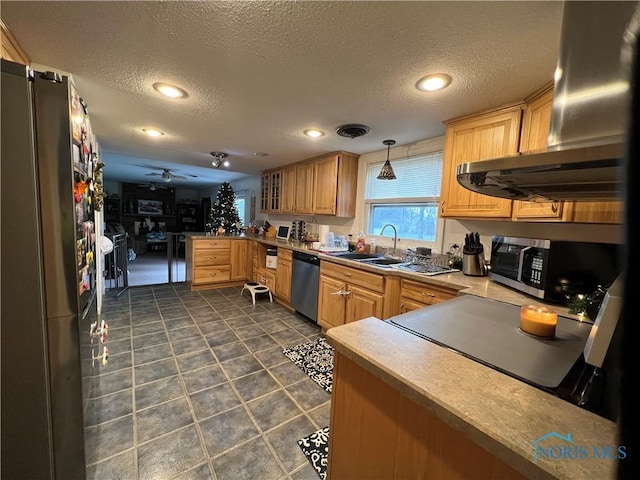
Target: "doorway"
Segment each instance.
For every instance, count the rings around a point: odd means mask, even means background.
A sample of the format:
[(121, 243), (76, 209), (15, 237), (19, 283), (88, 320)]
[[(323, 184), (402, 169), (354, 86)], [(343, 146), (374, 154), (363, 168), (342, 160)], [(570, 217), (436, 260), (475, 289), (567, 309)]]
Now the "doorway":
[(128, 263), (128, 286), (154, 285), (181, 282), (186, 281), (185, 252), (185, 243), (184, 236), (180, 233), (173, 233), (167, 232), (164, 241), (147, 241), (145, 245), (136, 245), (135, 258)]

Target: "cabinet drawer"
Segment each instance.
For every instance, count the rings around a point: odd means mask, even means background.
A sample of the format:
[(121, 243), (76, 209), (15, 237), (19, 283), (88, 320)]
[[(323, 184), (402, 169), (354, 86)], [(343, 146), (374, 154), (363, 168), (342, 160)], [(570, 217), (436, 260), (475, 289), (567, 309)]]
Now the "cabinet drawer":
[(230, 265), (225, 266), (207, 266), (194, 268), (193, 277), (193, 284), (200, 284), (230, 281)]
[(222, 249), (203, 249), (195, 252), (194, 264), (197, 268), (199, 266), (214, 265), (230, 265), (230, 251)]
[(421, 283), (403, 279), (402, 285), (401, 296), (402, 300), (407, 300), (417, 302), (426, 305), (430, 305), (454, 298), (457, 294), (456, 290)]
[(348, 283), (366, 288), (370, 290), (382, 293), (384, 292), (384, 278), (383, 276), (367, 272), (357, 269), (343, 266), (324, 261), (321, 261), (321, 274), (330, 276)]
[(288, 261), (292, 261), (292, 250), (282, 248), (278, 248), (278, 262), (283, 261), (281, 260)]
[(231, 239), (218, 239), (208, 238), (206, 239), (194, 240), (194, 250), (207, 249), (230, 249), (230, 245)]
[(414, 302), (403, 297), (401, 301), (400, 308), (400, 314), (403, 314), (412, 311), (417, 310), (426, 306), (429, 306), (422, 302)]

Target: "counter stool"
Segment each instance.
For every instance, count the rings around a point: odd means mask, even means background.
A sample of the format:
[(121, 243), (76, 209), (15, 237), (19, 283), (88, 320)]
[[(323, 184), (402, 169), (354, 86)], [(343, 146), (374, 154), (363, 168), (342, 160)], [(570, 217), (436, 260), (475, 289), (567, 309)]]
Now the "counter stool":
[(241, 291), (241, 296), (246, 289), (251, 293), (252, 297), (253, 305), (255, 305), (255, 298), (256, 294), (269, 293), (270, 302), (273, 302), (272, 295), (270, 289), (265, 285), (260, 284), (256, 282), (250, 282), (246, 283)]

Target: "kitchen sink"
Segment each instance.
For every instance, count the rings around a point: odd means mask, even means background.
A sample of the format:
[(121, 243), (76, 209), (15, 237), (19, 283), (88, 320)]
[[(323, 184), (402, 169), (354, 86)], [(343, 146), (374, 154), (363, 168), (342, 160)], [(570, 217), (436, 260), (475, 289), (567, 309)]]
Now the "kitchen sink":
[(393, 265), (403, 263), (403, 260), (399, 259), (385, 258), (373, 258), (369, 259), (365, 259), (359, 260), (363, 263), (377, 265)]
[(355, 260), (376, 259), (381, 258), (376, 255), (364, 253), (348, 252), (342, 253), (334, 253), (331, 255), (341, 258)]
[(446, 273), (450, 273), (459, 271), (450, 267), (446, 267), (438, 265), (425, 265), (409, 263), (407, 264), (398, 265), (399, 269), (416, 273), (424, 274), (429, 275), (434, 275)]

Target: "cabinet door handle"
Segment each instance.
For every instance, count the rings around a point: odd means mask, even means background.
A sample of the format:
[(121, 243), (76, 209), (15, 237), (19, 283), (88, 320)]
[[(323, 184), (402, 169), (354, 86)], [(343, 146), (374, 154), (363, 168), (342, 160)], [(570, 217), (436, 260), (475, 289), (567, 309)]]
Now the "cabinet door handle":
[(338, 291), (330, 293), (333, 295), (340, 295), (342, 296), (347, 295), (351, 292), (350, 291), (346, 291), (340, 290)]
[(445, 201), (442, 201), (441, 204), (441, 213), (445, 213), (444, 212)]
[(435, 294), (427, 292), (421, 292), (423, 296), (432, 297), (432, 298), (436, 296)]
[(551, 209), (554, 214), (558, 212), (559, 204), (559, 202), (557, 201), (553, 201), (551, 207)]
[(343, 276), (344, 275), (348, 277), (351, 277), (352, 275), (352, 274), (347, 272), (343, 272)]

